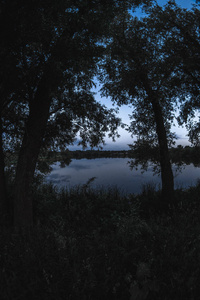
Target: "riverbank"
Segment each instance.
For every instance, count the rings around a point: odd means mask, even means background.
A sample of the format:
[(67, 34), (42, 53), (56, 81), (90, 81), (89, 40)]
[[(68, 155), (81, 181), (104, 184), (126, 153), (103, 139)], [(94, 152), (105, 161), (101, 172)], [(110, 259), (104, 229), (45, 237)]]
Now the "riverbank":
[(164, 208), (161, 203), (160, 192), (156, 192), (151, 186), (146, 186), (140, 195), (121, 196), (117, 189), (93, 190), (89, 183), (69, 190), (59, 191), (51, 185), (39, 185), (35, 183), (32, 193), (34, 200), (35, 225), (33, 231), (27, 235), (20, 235), (4, 230), (0, 230), (0, 291), (1, 299), (44, 299), (86, 299), (116, 299), (121, 300), (154, 299), (186, 299), (199, 299), (200, 257), (200, 184), (187, 190), (176, 190), (175, 195), (175, 207)]

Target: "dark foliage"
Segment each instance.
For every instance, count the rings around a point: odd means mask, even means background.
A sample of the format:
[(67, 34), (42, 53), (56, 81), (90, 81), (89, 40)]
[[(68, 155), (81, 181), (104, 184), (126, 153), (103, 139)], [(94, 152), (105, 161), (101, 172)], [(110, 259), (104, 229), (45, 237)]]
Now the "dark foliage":
[(199, 260), (200, 244), (199, 235), (200, 225), (199, 221), (200, 205), (199, 198), (200, 184), (186, 191), (176, 190), (177, 207), (161, 211), (158, 205), (160, 194), (151, 187), (145, 187), (142, 194), (138, 196), (130, 195), (126, 197), (121, 197), (118, 191), (113, 189), (95, 191), (91, 189), (89, 185), (82, 186), (66, 191), (58, 191), (53, 186), (42, 185), (33, 189), (33, 193), (35, 201), (35, 222), (34, 229), (30, 232), (25, 234), (14, 233), (1, 228), (0, 235), (0, 295), (2, 300), (15, 299), (23, 300), (28, 299), (114, 299), (147, 300), (160, 299), (195, 300), (199, 299), (199, 281), (200, 275)]

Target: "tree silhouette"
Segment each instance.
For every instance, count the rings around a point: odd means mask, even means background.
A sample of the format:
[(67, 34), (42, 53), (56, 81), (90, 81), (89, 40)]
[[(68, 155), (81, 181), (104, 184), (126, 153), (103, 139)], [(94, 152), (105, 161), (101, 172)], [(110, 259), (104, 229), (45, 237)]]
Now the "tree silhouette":
[(0, 176), (2, 187), (0, 191), (2, 199), (6, 200), (4, 177), (4, 166), (3, 151), (9, 143), (8, 148), (18, 146), (19, 152), (16, 172), (14, 198), (14, 227), (31, 227), (33, 222), (32, 211), (31, 184), (41, 146), (51, 147), (61, 147), (72, 143), (77, 132), (80, 132), (83, 145), (89, 144), (95, 146), (104, 140), (105, 132), (109, 131), (112, 138), (116, 135), (119, 121), (113, 113), (95, 101), (94, 96), (91, 92), (91, 87), (93, 86), (97, 63), (104, 51), (106, 38), (108, 38), (110, 23), (119, 12), (143, 1), (119, 1), (113, 0), (106, 3), (102, 0), (92, 1), (71, 1), (64, 0), (57, 3), (51, 0), (45, 1), (13, 1), (1, 1), (0, 20), (3, 30), (0, 43), (2, 51), (0, 55), (1, 63), (1, 98), (0, 115), (2, 122), (2, 137), (4, 137), (4, 143), (0, 142)]
[(169, 53), (169, 55), (173, 56), (176, 63), (176, 67), (174, 70), (174, 81), (178, 90), (179, 98), (181, 105), (181, 112), (179, 118), (180, 124), (186, 124), (189, 134), (190, 141), (195, 145), (199, 145), (200, 127), (199, 121), (194, 120), (195, 112), (198, 112), (200, 107), (199, 102), (199, 90), (200, 82), (199, 78), (200, 66), (200, 58), (199, 54), (200, 44), (199, 26), (200, 16), (199, 3), (190, 10), (183, 9), (177, 6), (173, 0), (171, 3), (166, 6), (163, 11), (160, 7), (155, 14), (155, 19), (156, 17), (155, 26), (161, 31), (163, 35), (170, 35), (170, 39), (165, 51)]
[(162, 188), (162, 194), (164, 202), (170, 202), (173, 198), (174, 184), (168, 148), (168, 146), (173, 140), (173, 136), (170, 131), (171, 123), (173, 120), (177, 94), (173, 76), (176, 65), (176, 61), (169, 53), (165, 51), (169, 36), (161, 34), (163, 33), (155, 28), (155, 19), (153, 11), (147, 17), (142, 20), (133, 17), (129, 14), (124, 14), (113, 23), (112, 36), (107, 47), (107, 53), (104, 61), (100, 68), (102, 72), (100, 78), (103, 84), (102, 94), (106, 96), (111, 96), (112, 100), (119, 105), (126, 104), (133, 106), (133, 111), (131, 116), (132, 120), (130, 130), (138, 139), (134, 147), (148, 142), (152, 147), (159, 146), (159, 158), (161, 170)]

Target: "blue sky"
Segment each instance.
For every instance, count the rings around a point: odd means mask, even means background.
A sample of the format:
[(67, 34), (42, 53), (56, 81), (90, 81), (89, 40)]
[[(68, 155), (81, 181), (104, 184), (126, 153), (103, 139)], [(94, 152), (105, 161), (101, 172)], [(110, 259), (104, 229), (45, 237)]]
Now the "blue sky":
[[(129, 149), (128, 144), (132, 144), (134, 140), (135, 139), (131, 137), (131, 134), (126, 131), (125, 130), (120, 128), (119, 130), (120, 136), (121, 137), (116, 140), (117, 141), (113, 143), (111, 139), (106, 139), (106, 144), (103, 148), (106, 150), (124, 150)], [(176, 144), (180, 144), (184, 146), (186, 145), (190, 145), (189, 140), (188, 142), (187, 132), (185, 128), (182, 128), (177, 125), (172, 128), (173, 133), (174, 132), (175, 132), (178, 138), (176, 142)], [(128, 106), (124, 106), (120, 108), (119, 113), (119, 117), (123, 120), (121, 121), (127, 124), (129, 123), (129, 116), (127, 115), (131, 114), (131, 108), (127, 107)], [(194, 0), (176, 0), (177, 4), (184, 8), (190, 9), (195, 2)], [(96, 97), (97, 101), (102, 102), (100, 103), (104, 104), (109, 108), (113, 108), (112, 104), (109, 98), (101, 98), (100, 94), (97, 91)], [(157, 0), (157, 2), (160, 6), (164, 5), (169, 1), (165, 0)], [(144, 16), (144, 15), (139, 8), (137, 11), (137, 16), (140, 17)], [(81, 148), (76, 146), (72, 146), (68, 148), (72, 150), (79, 149)]]
[[(194, 4), (195, 4), (195, 0), (176, 0), (176, 3), (181, 6), (185, 8), (191, 8), (193, 3)], [(160, 5), (164, 5), (169, 1), (165, 0), (157, 0), (157, 3)]]

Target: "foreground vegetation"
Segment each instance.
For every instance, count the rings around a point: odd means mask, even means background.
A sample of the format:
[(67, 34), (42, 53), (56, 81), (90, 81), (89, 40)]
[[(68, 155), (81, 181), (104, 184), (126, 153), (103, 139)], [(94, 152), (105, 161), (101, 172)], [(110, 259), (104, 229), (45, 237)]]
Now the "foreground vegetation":
[(179, 299), (199, 299), (200, 289), (199, 283), (200, 275), (200, 198), (200, 184), (187, 190), (177, 190), (175, 194), (175, 206), (167, 209), (161, 206), (160, 192), (156, 192), (152, 186), (144, 186), (141, 195), (133, 195), (121, 196), (119, 191), (115, 189), (105, 190), (92, 190), (89, 185), (79, 186), (70, 190), (58, 191), (54, 186), (35, 183), (33, 190), (35, 220), (34, 229), (29, 234), (15, 233), (2, 227), (0, 233), (0, 295), (2, 300), (13, 299), (57, 299), (95, 299), (140, 300), (161, 299), (166, 300)]

